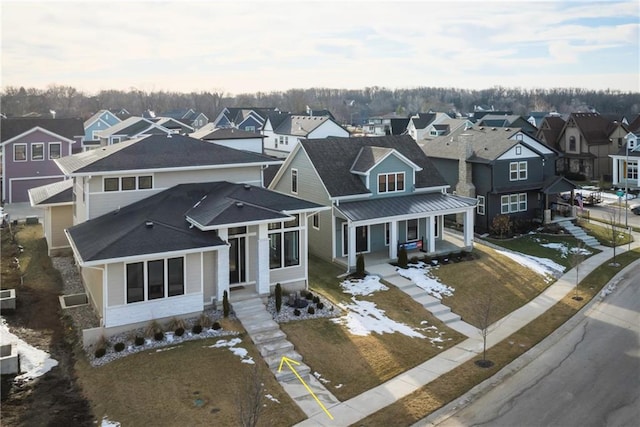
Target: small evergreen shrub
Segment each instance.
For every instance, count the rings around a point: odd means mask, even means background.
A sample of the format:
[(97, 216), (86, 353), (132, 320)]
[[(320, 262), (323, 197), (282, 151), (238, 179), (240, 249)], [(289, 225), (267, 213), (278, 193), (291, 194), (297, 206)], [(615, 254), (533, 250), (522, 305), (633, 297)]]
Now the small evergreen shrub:
[(322, 302), (318, 302), (316, 305), (318, 310), (322, 310), (324, 308), (324, 304)]
[(117, 342), (114, 346), (114, 351), (116, 352), (120, 352), (124, 350), (125, 348), (125, 344), (122, 342)]
[(408, 256), (406, 248), (402, 247), (401, 247), (398, 253), (398, 266), (404, 269), (406, 269), (408, 265)]
[(230, 312), (230, 306), (228, 296), (228, 292), (225, 290), (223, 294), (223, 314), (226, 319), (229, 316)]
[(177, 327), (179, 328), (175, 329), (174, 334), (179, 337), (180, 337), (184, 334), (185, 330), (183, 327)]
[(305, 296), (306, 299), (309, 300), (313, 300), (314, 296), (312, 292), (307, 292)]
[(106, 348), (102, 347), (100, 347), (96, 349), (94, 354), (95, 358), (99, 358), (103, 357), (106, 353)]
[(309, 306), (307, 310), (307, 313), (312, 315), (315, 314), (315, 310), (313, 306)]
[(134, 344), (137, 346), (142, 346), (145, 342), (145, 341), (144, 337), (140, 336), (136, 336), (134, 340)]
[(301, 311), (300, 310), (296, 308), (295, 310), (294, 308), (294, 312), (293, 312), (295, 316), (299, 316), (301, 315)]
[(276, 311), (279, 313), (281, 309), (282, 303), (282, 288), (280, 283), (277, 283), (275, 287), (275, 301)]
[(364, 254), (360, 253), (357, 258), (356, 263), (356, 273), (358, 277), (363, 278), (365, 275), (365, 261)]
[(221, 329), (221, 324), (220, 326), (219, 322), (214, 322), (211, 327), (212, 329), (217, 330)]
[(196, 334), (200, 334), (202, 331), (202, 326), (199, 324), (195, 324), (192, 329), (192, 333), (198, 335)]
[(160, 331), (158, 331), (154, 333), (154, 339), (157, 341), (162, 341), (164, 338), (164, 332)]
[(314, 302), (312, 303), (318, 304), (320, 301), (319, 296), (314, 296), (312, 301)]

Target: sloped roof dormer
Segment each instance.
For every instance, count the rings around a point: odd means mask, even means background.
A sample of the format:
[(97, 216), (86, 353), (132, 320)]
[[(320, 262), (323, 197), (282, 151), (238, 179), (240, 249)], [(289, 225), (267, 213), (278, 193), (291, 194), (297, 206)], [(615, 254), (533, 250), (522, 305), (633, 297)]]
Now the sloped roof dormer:
[(350, 170), (351, 173), (359, 175), (367, 175), (375, 166), (379, 164), (391, 155), (395, 156), (417, 172), (422, 170), (422, 168), (394, 149), (389, 147), (367, 146), (363, 146), (360, 150)]

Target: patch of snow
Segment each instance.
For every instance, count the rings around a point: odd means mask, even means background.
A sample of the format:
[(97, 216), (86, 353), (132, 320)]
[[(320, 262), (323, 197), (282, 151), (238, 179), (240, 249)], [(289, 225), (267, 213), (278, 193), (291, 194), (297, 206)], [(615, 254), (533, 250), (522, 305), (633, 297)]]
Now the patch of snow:
[(280, 404), (280, 401), (276, 398), (274, 397), (270, 394), (266, 394), (265, 397), (270, 400), (276, 403)]
[(553, 277), (557, 277), (561, 276), (565, 269), (565, 267), (547, 258), (543, 258), (507, 251), (497, 250), (497, 252), (505, 256), (545, 277), (545, 281), (548, 283), (552, 281)]
[(335, 388), (338, 389), (342, 388), (344, 386), (342, 383), (337, 385), (336, 384)]
[(177, 345), (179, 346), (169, 347), (159, 348), (155, 350), (156, 353), (163, 352), (171, 350), (182, 347), (181, 345)]
[(406, 269), (398, 267), (396, 270), (401, 276), (406, 278), (425, 291), (436, 298), (440, 299), (444, 296), (452, 296), (455, 289), (438, 281), (438, 279), (434, 277), (429, 273), (430, 267), (421, 261), (414, 266), (410, 266)]
[(19, 356), (20, 370), (23, 373), (15, 377), (15, 381), (28, 381), (34, 379), (43, 375), (49, 371), (54, 367), (58, 365), (58, 362), (50, 356), (47, 352), (31, 346), (17, 336), (10, 332), (5, 319), (0, 316), (0, 340), (3, 344), (16, 342), (17, 350)]
[(540, 246), (547, 248), (556, 250), (560, 252), (562, 258), (566, 258), (570, 254), (579, 254), (587, 256), (592, 254), (592, 252), (585, 248), (573, 247), (569, 248), (569, 247), (566, 243), (554, 242), (546, 243), (540, 244)]
[(238, 338), (234, 338), (230, 340), (219, 340), (214, 344), (207, 348), (220, 348), (227, 347), (233, 354), (238, 356), (242, 359), (240, 363), (255, 364), (254, 360), (250, 357), (247, 357), (248, 351), (241, 347), (236, 348), (236, 346), (242, 342), (242, 339)]
[(316, 377), (321, 383), (325, 384), (330, 383), (330, 380), (329, 380), (322, 378), (321, 374), (315, 371), (313, 373), (314, 377)]
[(344, 292), (355, 296), (358, 295), (365, 296), (370, 295), (377, 291), (384, 291), (388, 290), (388, 287), (381, 283), (379, 276), (367, 276), (363, 279), (352, 279), (341, 282), (340, 284)]
[(615, 291), (617, 287), (617, 283), (611, 283), (605, 287), (601, 292), (601, 297), (603, 298)]
[(101, 427), (120, 427), (121, 425), (121, 423), (120, 422), (112, 421), (108, 420), (106, 416), (102, 419), (100, 426)]
[(384, 311), (377, 308), (375, 303), (367, 301), (360, 301), (352, 297), (353, 304), (340, 304), (340, 307), (348, 312), (346, 315), (332, 320), (334, 323), (346, 326), (351, 334), (359, 336), (367, 336), (374, 332), (379, 334), (399, 332), (409, 337), (426, 338), (426, 337), (405, 324), (393, 320), (387, 317)]

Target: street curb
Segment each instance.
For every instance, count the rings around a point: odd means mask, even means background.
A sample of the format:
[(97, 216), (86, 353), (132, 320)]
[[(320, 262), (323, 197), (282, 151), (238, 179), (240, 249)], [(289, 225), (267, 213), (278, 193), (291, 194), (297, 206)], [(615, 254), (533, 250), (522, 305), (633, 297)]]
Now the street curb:
[[(496, 373), (471, 389), (466, 393), (412, 425), (411, 427), (429, 427), (436, 426), (451, 417), (474, 401), (479, 396), (484, 394), (518, 371), (525, 367), (559, 341), (579, 324), (594, 307), (605, 300), (600, 291), (579, 311), (558, 328), (539, 343)], [(604, 290), (609, 285), (619, 283), (626, 273), (637, 264), (640, 264), (640, 260), (636, 260), (619, 272), (600, 289)]]

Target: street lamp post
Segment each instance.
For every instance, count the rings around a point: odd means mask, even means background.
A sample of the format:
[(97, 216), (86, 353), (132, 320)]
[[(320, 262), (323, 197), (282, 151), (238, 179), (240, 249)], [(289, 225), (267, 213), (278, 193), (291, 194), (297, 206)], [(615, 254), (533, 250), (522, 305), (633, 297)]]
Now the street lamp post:
[(625, 146), (626, 155), (625, 174), (625, 228), (628, 229), (628, 190), (629, 184), (628, 186), (629, 174), (629, 142), (627, 139)]

